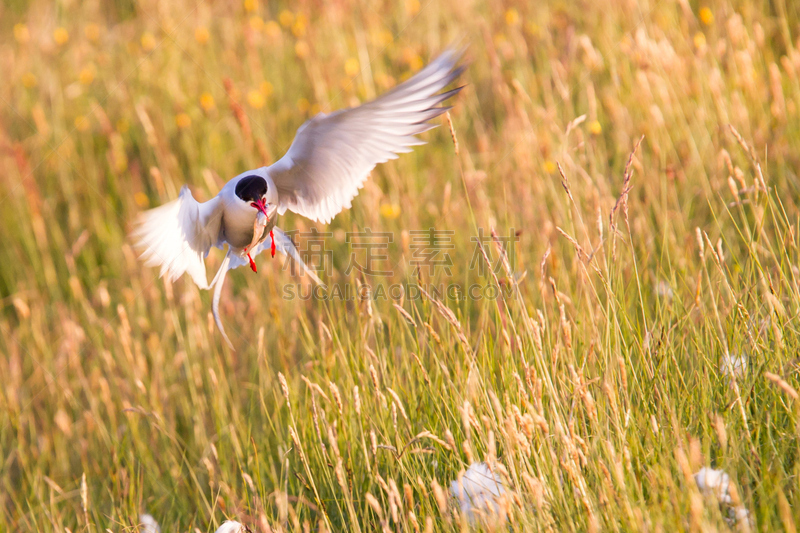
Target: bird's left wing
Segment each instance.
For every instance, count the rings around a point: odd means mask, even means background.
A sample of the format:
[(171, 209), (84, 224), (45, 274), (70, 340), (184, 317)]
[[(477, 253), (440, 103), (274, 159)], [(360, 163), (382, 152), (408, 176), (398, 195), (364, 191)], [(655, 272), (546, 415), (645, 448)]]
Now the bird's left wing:
[(196, 202), (187, 186), (184, 186), (176, 200), (141, 214), (132, 233), (135, 246), (141, 251), (141, 257), (147, 266), (161, 266), (160, 276), (168, 275), (170, 280), (174, 281), (187, 271), (201, 289), (208, 289), (209, 285), (207, 280), (204, 260), (211, 246), (218, 246), (221, 241), (221, 227), (223, 211), (221, 198), (216, 197), (204, 203)]
[(463, 72), (463, 67), (456, 67), (461, 52), (451, 50), (445, 52), (411, 78), (375, 100), (354, 108), (342, 110), (327, 115), (319, 114), (301, 126), (288, 152), (267, 170), (278, 191), (280, 215), (288, 209), (316, 221), (328, 222), (344, 208), (348, 208), (371, 171), (377, 164), (397, 158), (397, 154), (410, 152), (412, 146), (424, 144), (416, 135), (435, 127), (428, 121), (450, 109), (437, 105), (456, 94), (460, 88), (439, 94)]

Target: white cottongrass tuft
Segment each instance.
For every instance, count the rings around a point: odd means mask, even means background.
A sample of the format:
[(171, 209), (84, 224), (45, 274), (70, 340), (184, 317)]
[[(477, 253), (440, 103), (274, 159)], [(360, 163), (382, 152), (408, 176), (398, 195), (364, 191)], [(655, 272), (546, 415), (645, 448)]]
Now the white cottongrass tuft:
[(669, 283), (663, 280), (659, 280), (656, 285), (656, 293), (660, 296), (664, 298), (668, 301), (672, 301), (674, 294), (673, 290), (670, 286)]
[(730, 479), (728, 474), (721, 470), (717, 470), (706, 467), (704, 467), (694, 475), (695, 481), (700, 491), (706, 495), (713, 494), (721, 503), (728, 504), (732, 502), (729, 492)]
[(250, 532), (249, 528), (238, 522), (229, 520), (223, 523), (216, 531), (215, 533), (241, 533)]
[(750, 516), (749, 510), (742, 506), (730, 508), (728, 511), (728, 516), (725, 521), (730, 525), (741, 524), (747, 524), (748, 528), (753, 528), (755, 525)]
[[(161, 529), (159, 525), (152, 515), (148, 514), (141, 514), (139, 518), (138, 533), (161, 533)], [(250, 529), (238, 522), (227, 520), (216, 531), (216, 533), (250, 533)]]
[(485, 516), (491, 513), (497, 514), (499, 510), (498, 499), (505, 491), (500, 478), (491, 472), (486, 463), (472, 463), (461, 479), (452, 482), (450, 488), (451, 493), (458, 502), (462, 511), (467, 517), (470, 522), (474, 522), (477, 516)]
[(727, 507), (727, 514), (726, 521), (731, 525), (740, 523), (744, 523), (751, 527), (753, 526), (749, 512), (744, 506), (733, 506), (733, 500), (730, 494), (730, 478), (728, 474), (722, 470), (716, 470), (708, 467), (704, 467), (694, 475), (695, 481), (699, 489), (704, 495), (708, 496), (713, 494), (719, 502)]
[(152, 515), (148, 514), (141, 514), (139, 517), (139, 527), (138, 529), (139, 533), (162, 533), (159, 525)]
[(720, 367), (722, 375), (732, 381), (733, 378), (739, 379), (743, 377), (747, 369), (748, 359), (746, 355), (742, 354), (732, 354), (726, 351), (722, 356)]

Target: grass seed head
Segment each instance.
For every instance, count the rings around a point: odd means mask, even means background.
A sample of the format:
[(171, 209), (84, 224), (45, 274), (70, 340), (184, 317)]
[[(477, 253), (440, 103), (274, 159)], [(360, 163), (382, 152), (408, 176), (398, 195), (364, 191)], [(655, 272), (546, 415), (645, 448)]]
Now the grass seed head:
[(358, 386), (354, 386), (353, 392), (354, 398), (354, 407), (357, 414), (360, 415), (361, 413), (361, 401), (359, 393), (359, 388)]
[(381, 394), (379, 380), (377, 372), (374, 366), (371, 363), (369, 369), (371, 379), (375, 392), (379, 395)]
[(280, 371), (278, 377), (279, 382), (283, 395), (288, 405), (289, 403), (289, 390), (288, 385), (284, 376)]
[(435, 478), (431, 479), (431, 489), (438, 506), (441, 514), (445, 515), (447, 511), (447, 499), (445, 495), (444, 491)]
[(369, 505), (378, 516), (380, 520), (384, 520), (383, 519), (384, 514), (379, 501), (370, 493), (368, 491), (365, 495), (365, 499)]
[(332, 397), (333, 395), (334, 402), (340, 415), (344, 414), (343, 413), (343, 406), (341, 396), (338, 387), (331, 381), (329, 385), (331, 392)]

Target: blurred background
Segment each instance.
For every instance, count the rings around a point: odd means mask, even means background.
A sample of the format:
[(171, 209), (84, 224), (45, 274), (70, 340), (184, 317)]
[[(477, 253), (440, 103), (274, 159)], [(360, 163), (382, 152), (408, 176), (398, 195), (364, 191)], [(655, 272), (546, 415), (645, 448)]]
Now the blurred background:
[[(793, 1), (428, 1), (33, 1), (9, 0), (0, 5), (0, 344), (0, 524), (11, 530), (131, 530), (141, 512), (156, 514), (165, 531), (213, 530), (225, 517), (238, 517), (258, 529), (391, 528), (459, 528), (459, 518), (438, 506), (430, 478), (445, 486), (474, 459), (503, 457), (508, 483), (520, 501), (507, 510), (514, 528), (645, 530), (652, 526), (726, 528), (726, 512), (709, 505), (699, 516), (685, 474), (710, 461), (729, 468), (761, 527), (789, 527), (797, 494), (796, 409), (760, 376), (768, 369), (796, 382), (797, 247), (800, 79), (800, 9)], [(210, 297), (184, 278), (172, 285), (139, 263), (127, 237), (137, 213), (175, 198), (185, 182), (199, 201), (210, 199), (233, 175), (278, 160), (305, 119), (364, 102), (402, 82), (451, 44), (466, 46), (463, 90), (438, 128), (421, 136), (429, 143), (376, 169), (351, 208), (325, 227), (288, 213), (278, 224), (301, 235), (323, 230), (331, 259), (326, 282), (370, 287), (430, 283), (510, 287), (520, 296), (513, 304), (440, 296), (452, 316), (430, 303), (399, 298), (347, 303), (283, 297), (286, 284), (309, 287), (276, 260), (260, 257), (258, 275), (241, 268), (230, 275), (223, 296), (223, 319), (238, 351), (227, 351), (210, 318)], [(348, 234), (366, 229), (392, 234), (380, 277), (346, 269), (355, 252)], [(531, 367), (545, 384), (543, 417), (553, 433), (530, 432), (523, 452), (496, 407), (524, 414), (536, 404)], [(415, 230), (450, 231), (449, 269), (415, 271)], [(423, 430), (455, 438), (459, 445), (398, 458), (375, 447), (378, 441), (400, 450)], [(583, 440), (584, 464), (565, 481), (557, 459), (573, 455), (563, 435)], [(752, 358), (741, 385), (732, 386), (724, 361), (735, 352)], [(404, 487), (400, 518), (389, 519), (392, 497), (376, 479), (377, 472)], [(488, 258), (476, 254), (476, 237), (514, 234), (507, 267), (500, 261), (504, 245), (484, 241)], [(628, 455), (613, 484), (600, 467), (615, 449)], [(380, 517), (362, 496), (377, 494), (387, 513)], [(224, 253), (215, 249), (206, 263), (215, 273)], [(289, 398), (281, 390), (278, 371), (288, 379)], [(593, 391), (593, 408), (578, 391)]]

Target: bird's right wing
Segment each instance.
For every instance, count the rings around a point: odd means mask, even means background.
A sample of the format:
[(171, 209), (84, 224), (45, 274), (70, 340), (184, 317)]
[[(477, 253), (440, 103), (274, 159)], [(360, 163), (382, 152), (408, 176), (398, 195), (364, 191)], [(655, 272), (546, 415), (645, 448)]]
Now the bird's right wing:
[(326, 114), (318, 114), (299, 129), (293, 142), (286, 154), (267, 169), (280, 197), (278, 212), (282, 215), (287, 209), (316, 221), (328, 222), (338, 213), (349, 206), (375, 165), (398, 157), (396, 154), (410, 152), (413, 146), (425, 143), (415, 136), (434, 127), (429, 121), (450, 109), (438, 105), (457, 94), (460, 88), (441, 93), (439, 92), (457, 79), (465, 68), (458, 66), (460, 52), (449, 49), (411, 78), (380, 97), (357, 107)]
[(141, 214), (131, 235), (136, 248), (141, 251), (141, 257), (147, 266), (161, 266), (160, 276), (167, 274), (170, 280), (174, 281), (187, 271), (201, 289), (208, 289), (209, 285), (207, 280), (204, 260), (211, 246), (218, 246), (221, 241), (221, 229), (223, 206), (221, 199), (216, 197), (204, 203), (197, 203), (186, 185), (176, 200)]

